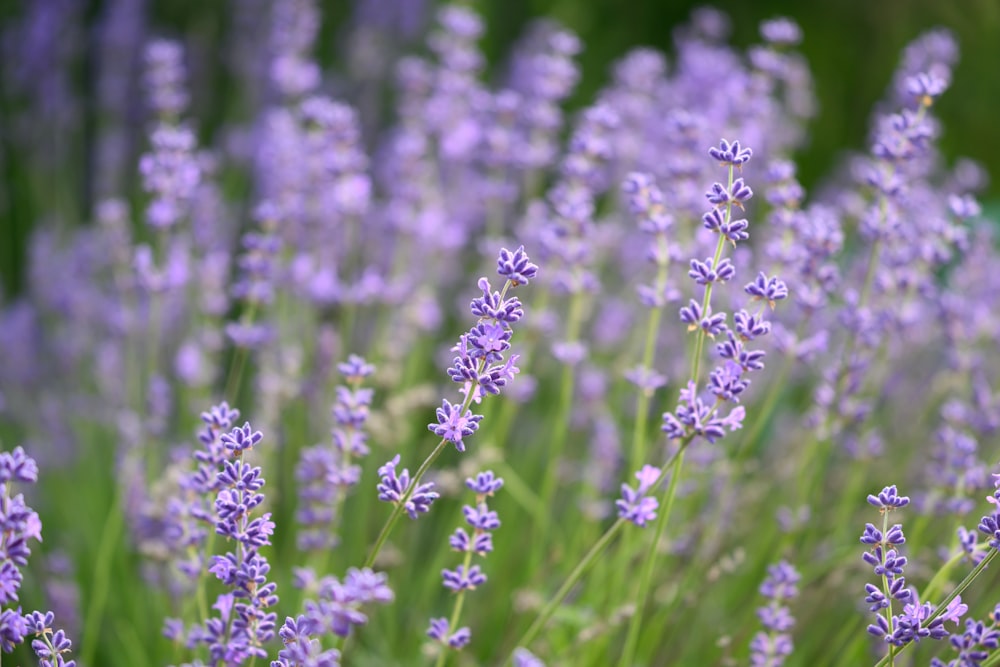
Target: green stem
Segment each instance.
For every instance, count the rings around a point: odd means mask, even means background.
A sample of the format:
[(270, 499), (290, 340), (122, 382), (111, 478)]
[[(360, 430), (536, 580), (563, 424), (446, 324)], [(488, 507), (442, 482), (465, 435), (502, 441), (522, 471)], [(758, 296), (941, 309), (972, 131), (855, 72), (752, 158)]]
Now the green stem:
[[(419, 485), (420, 480), (434, 462), (440, 455), (450, 441), (443, 439), (441, 441), (424, 461), (414, 475), (404, 496), (394, 507), (389, 517), (383, 526), (374, 545), (364, 563), (363, 568), (371, 568), (393, 528), (403, 512), (407, 503)], [(462, 413), (467, 408), (463, 404)]]
[(661, 509), (639, 579), (635, 609), (630, 620), (624, 648), (618, 664), (622, 667), (630, 667), (633, 663), (637, 647), (643, 613), (652, 585), (652, 577), (660, 539), (666, 529), (674, 502), (679, 479), (682, 471), (684, 450), (688, 441), (683, 442), (674, 461), (670, 482), (661, 501)]
[[(519, 647), (527, 647), (547, 622), (572, 588), (609, 544), (614, 537), (628, 520), (619, 517), (600, 537), (573, 570), (553, 597), (545, 606), (528, 630), (523, 634), (515, 645), (515, 649)], [(678, 466), (683, 452), (690, 440), (684, 440), (679, 449), (664, 464), (658, 477), (650, 487), (654, 487), (661, 482), (665, 474)], [(510, 662), (514, 650), (504, 661)], [(669, 509), (664, 510), (669, 513)]]
[[(448, 633), (453, 632), (457, 627), (463, 606), (466, 590), (464, 588), (457, 593), (452, 614), (449, 620)], [(450, 654), (448, 644), (444, 643), (436, 661), (436, 667), (443, 667), (447, 659)], [(468, 573), (471, 563), (473, 551), (466, 551), (463, 567), (464, 572)]]
[(120, 540), (124, 524), (121, 499), (122, 492), (120, 486), (116, 485), (115, 494), (103, 526), (92, 578), (92, 585), (81, 640), (80, 665), (93, 665), (97, 647), (97, 635), (102, 625), (102, 619), (110, 588), (110, 577), (114, 560), (114, 554)]
[[(611, 525), (592, 547), (567, 578), (552, 599), (547, 603), (534, 622), (524, 634), (518, 640), (515, 647), (527, 647), (535, 638), (574, 586), (595, 560), (604, 550), (615, 536), (627, 522), (624, 518), (619, 518)], [(504, 662), (510, 662), (513, 652)]]
[[(545, 470), (540, 495), (542, 506), (551, 508), (558, 480), (559, 461), (561, 461), (567, 438), (572, 408), (576, 373), (574, 363), (568, 363), (564, 365), (560, 390), (559, 412), (553, 421), (553, 431), (546, 456), (549, 462)], [(584, 304), (583, 293), (578, 292), (573, 295), (570, 304), (567, 325), (567, 341), (572, 343), (578, 340)], [(551, 521), (549, 512), (541, 514), (543, 521), (536, 525), (536, 540), (542, 543), (544, 535), (550, 535)]]
[[(644, 463), (646, 455), (647, 425), (652, 392), (640, 387), (636, 405), (636, 414), (631, 453), (630, 469), (637, 468)], [(657, 307), (651, 310), (647, 324), (646, 337), (641, 367), (644, 372), (650, 372), (654, 360), (657, 335), (662, 314), (662, 308)], [(664, 266), (661, 270), (664, 274), (666, 270)]]

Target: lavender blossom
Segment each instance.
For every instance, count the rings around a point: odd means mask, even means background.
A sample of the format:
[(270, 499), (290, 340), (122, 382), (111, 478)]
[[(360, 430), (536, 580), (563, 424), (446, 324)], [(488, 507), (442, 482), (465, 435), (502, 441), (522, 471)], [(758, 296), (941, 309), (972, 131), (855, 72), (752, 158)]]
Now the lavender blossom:
[[(691, 261), (688, 275), (703, 291), (702, 301), (692, 299), (679, 312), (680, 319), (697, 338), (692, 377), (680, 395), (680, 400), (674, 413), (664, 413), (662, 429), (670, 440), (688, 440), (699, 436), (713, 443), (722, 437), (727, 429), (731, 431), (742, 427), (745, 410), (737, 405), (724, 417), (717, 414), (724, 403), (737, 403), (751, 382), (746, 375), (763, 369), (765, 352), (748, 348), (745, 344), (771, 332), (771, 324), (762, 317), (762, 309), (752, 314), (743, 309), (734, 314), (732, 330), (727, 323), (727, 312), (714, 312), (712, 302), (713, 290), (736, 277), (736, 265), (723, 255), (727, 241), (734, 246), (748, 237), (746, 220), (733, 220), (733, 207), (740, 207), (753, 196), (742, 178), (734, 179), (735, 172), (749, 162), (753, 151), (736, 141), (731, 143), (723, 139), (718, 147), (712, 147), (708, 154), (727, 168), (729, 185), (714, 183), (705, 196), (714, 207), (702, 216), (703, 227), (718, 235), (714, 256), (703, 261), (696, 259)], [(760, 273), (756, 279), (743, 288), (753, 301), (762, 300), (773, 308), (776, 302), (787, 298), (788, 290), (783, 280)], [(725, 339), (714, 346), (721, 363), (710, 372), (707, 388), (715, 398), (714, 403), (708, 403), (699, 396), (700, 356), (705, 339), (724, 335)]]
[(471, 564), (473, 556), (485, 556), (493, 550), (492, 533), (501, 525), (496, 512), (489, 509), (487, 502), (503, 485), (503, 478), (495, 477), (492, 471), (479, 472), (476, 477), (466, 479), (466, 486), (476, 494), (476, 504), (462, 506), (467, 525), (472, 529), (471, 533), (460, 527), (454, 532), (449, 541), (452, 549), (465, 555), (464, 562), (453, 569), (442, 569), (443, 586), (458, 594), (452, 619), (436, 618), (431, 620), (427, 635), (444, 646), (454, 649), (462, 649), (471, 639), (471, 630), (467, 627), (456, 628), (465, 590), (473, 590), (485, 583), (487, 579), (480, 566)]
[(757, 613), (764, 630), (755, 634), (750, 644), (751, 653), (750, 664), (756, 667), (780, 667), (791, 653), (793, 648), (790, 632), (794, 624), (794, 620), (786, 604), (798, 595), (797, 586), (800, 576), (793, 566), (784, 560), (768, 568), (768, 576), (761, 585), (760, 592), (769, 602), (758, 609)]
[(206, 619), (202, 625), (193, 627), (187, 640), (191, 644), (207, 644), (212, 661), (240, 664), (252, 658), (267, 656), (263, 646), (274, 637), (276, 614), (267, 610), (277, 604), (276, 585), (266, 579), (271, 567), (259, 550), (269, 544), (274, 528), (269, 512), (253, 518), (250, 513), (265, 500), (259, 491), (264, 485), (261, 469), (244, 462), (245, 453), (262, 441), (262, 434), (253, 430), (248, 423), (227, 433), (219, 433), (220, 427), (231, 422), (235, 413), (224, 404), (201, 416), (207, 427), (201, 439), (207, 442), (208, 450), (196, 455), (201, 463), (199, 470), (187, 481), (207, 496), (215, 495), (211, 515), (200, 508), (195, 509), (192, 516), (209, 521), (217, 534), (236, 542), (235, 551), (211, 557), (208, 569), (228, 590), (218, 596), (213, 607), (219, 616)]
[(627, 520), (639, 527), (645, 527), (647, 523), (655, 519), (659, 503), (657, 499), (648, 495), (653, 489), (660, 477), (661, 469), (646, 464), (635, 476), (639, 482), (635, 490), (627, 484), (621, 484), (622, 497), (616, 501), (618, 516)]
[(366, 424), (374, 391), (361, 385), (376, 369), (358, 355), (351, 355), (346, 362), (339, 364), (338, 368), (347, 383), (336, 388), (337, 399), (332, 411), (335, 422), (330, 445), (321, 445), (303, 449), (296, 471), (296, 478), (299, 483), (299, 506), (296, 516), (302, 527), (296, 538), (300, 549), (306, 551), (332, 549), (338, 543), (333, 528), (339, 521), (343, 503), (350, 491), (360, 480), (361, 467), (355, 462), (368, 454)]
[(334, 649), (322, 650), (322, 636), (348, 637), (353, 628), (366, 624), (369, 617), (361, 610), (372, 604), (387, 604), (395, 598), (384, 573), (377, 573), (368, 568), (360, 569), (350, 568), (342, 581), (332, 576), (310, 581), (306, 588), (312, 597), (305, 602), (305, 613), (294, 618), (288, 616), (278, 632), (285, 647), (278, 653), (278, 660), (271, 663), (271, 667), (335, 667), (340, 664), (340, 652)]
[(988, 625), (983, 622), (968, 617), (965, 621), (964, 631), (952, 633), (949, 642), (952, 648), (957, 651), (957, 656), (952, 660), (945, 662), (936, 657), (931, 658), (930, 667), (980, 667), (1000, 646), (1000, 630), (994, 625)]
[(147, 44), (145, 53), (146, 69), (144, 75), (150, 107), (158, 116), (168, 121), (178, 119), (188, 107), (189, 97), (186, 87), (186, 75), (183, 61), (184, 57), (184, 49), (179, 43), (164, 39), (156, 39)]
[(65, 659), (64, 655), (71, 651), (72, 645), (64, 630), (55, 628), (54, 612), (33, 611), (22, 615), (20, 607), (14, 609), (7, 606), (17, 601), (22, 581), (21, 568), (25, 566), (31, 553), (30, 540), (41, 541), (41, 522), (36, 512), (26, 504), (22, 494), (10, 495), (14, 483), (33, 484), (37, 482), (38, 468), (36, 463), (20, 446), (9, 452), (0, 452), (0, 532), (4, 536), (0, 543), (0, 614), (0, 649), (8, 653), (30, 636), (35, 636), (30, 645), (42, 665), (57, 667), (75, 667), (75, 661)]
[(1000, 474), (993, 474), (994, 479), (995, 491), (988, 499), (994, 509), (990, 514), (987, 514), (982, 517), (977, 529), (989, 539), (989, 546), (995, 549), (1000, 549)]
[(189, 216), (195, 192), (202, 179), (202, 170), (195, 153), (197, 143), (193, 132), (185, 126), (160, 124), (150, 136), (151, 150), (141, 157), (139, 167), (145, 191), (152, 197), (147, 209), (147, 223), (155, 229), (168, 229), (176, 226)]
[[(883, 526), (881, 530), (868, 522), (860, 540), (870, 548), (862, 554), (863, 560), (871, 566), (881, 585), (867, 584), (865, 602), (875, 615), (875, 622), (867, 627), (868, 633), (896, 647), (925, 638), (940, 640), (950, 635), (943, 625), (948, 621), (957, 622), (967, 609), (958, 596), (951, 602), (944, 613), (929, 621), (927, 621), (936, 608), (928, 602), (920, 603), (914, 590), (907, 588), (903, 573), (908, 560), (898, 549), (906, 541), (900, 524), (888, 525), (888, 514), (910, 503), (909, 497), (898, 495), (896, 485), (884, 488), (878, 495), (868, 495), (867, 502), (877, 508), (883, 516)], [(893, 601), (903, 604), (902, 613), (893, 614)]]
[(419, 484), (412, 489), (409, 470), (405, 468), (397, 477), (396, 468), (401, 458), (398, 454), (379, 469), (380, 481), (377, 487), (380, 500), (397, 505), (402, 504), (412, 520), (416, 519), (419, 514), (428, 512), (432, 503), (441, 495), (433, 491), (434, 483)]

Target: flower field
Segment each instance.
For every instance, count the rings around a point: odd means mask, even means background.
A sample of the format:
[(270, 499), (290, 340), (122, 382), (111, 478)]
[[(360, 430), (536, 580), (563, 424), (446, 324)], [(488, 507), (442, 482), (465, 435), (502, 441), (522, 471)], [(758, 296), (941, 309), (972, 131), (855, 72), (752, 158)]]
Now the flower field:
[[(955, 80), (961, 44), (944, 28), (913, 34), (871, 115), (865, 149), (843, 155), (807, 190), (796, 166), (819, 109), (811, 67), (799, 48), (810, 36), (791, 18), (764, 19), (751, 46), (733, 46), (726, 14), (704, 7), (674, 32), (671, 54), (640, 46), (612, 63), (598, 93), (579, 100), (581, 37), (554, 19), (535, 19), (496, 66), (487, 67), (484, 15), (468, 3), (358, 2), (339, 66), (327, 67), (332, 7), (310, 0), (233, 2), (226, 47), (146, 28), (142, 1), (105, 1), (84, 62), (64, 58), (59, 28), (80, 19), (78, 2), (32, 3), (0, 42), (5, 52), (0, 159), (16, 153), (31, 170), (4, 169), (3, 211), (27, 199), (43, 202), (20, 262), (23, 285), (0, 302), (0, 665), (115, 667), (269, 665), (273, 667), (502, 666), (995, 667), (1000, 664), (1000, 466), (1000, 254), (987, 197), (990, 165), (944, 157), (938, 107)], [(67, 160), (85, 161), (85, 219), (67, 219)], [(83, 79), (86, 123), (65, 111), (69, 81)], [(219, 90), (222, 107), (199, 104), (204, 89)], [(87, 136), (83, 157), (65, 137)]]

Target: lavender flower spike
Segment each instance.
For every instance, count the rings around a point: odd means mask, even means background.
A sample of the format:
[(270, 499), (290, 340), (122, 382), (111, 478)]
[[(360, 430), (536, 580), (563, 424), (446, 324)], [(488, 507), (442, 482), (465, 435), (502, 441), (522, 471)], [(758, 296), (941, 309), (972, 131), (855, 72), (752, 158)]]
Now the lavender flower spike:
[(797, 586), (800, 576), (793, 566), (784, 560), (768, 568), (768, 575), (760, 587), (760, 592), (769, 602), (758, 610), (757, 614), (764, 629), (753, 637), (750, 646), (751, 651), (750, 664), (754, 667), (780, 667), (791, 652), (793, 647), (789, 632), (795, 621), (785, 603), (797, 597), (798, 591)]

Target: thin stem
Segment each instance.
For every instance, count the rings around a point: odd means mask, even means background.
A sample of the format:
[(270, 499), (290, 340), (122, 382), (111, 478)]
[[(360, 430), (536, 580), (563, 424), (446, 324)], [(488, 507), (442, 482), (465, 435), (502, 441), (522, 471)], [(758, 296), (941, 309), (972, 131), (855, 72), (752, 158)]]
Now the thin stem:
[[(592, 564), (595, 559), (602, 553), (627, 520), (620, 517), (604, 532), (570, 574), (554, 596), (545, 606), (531, 626), (518, 640), (514, 647), (527, 647), (547, 622), (572, 588)], [(678, 451), (669, 458), (662, 468), (659, 476), (650, 486), (654, 487), (661, 482), (665, 474), (679, 464), (681, 454), (689, 441), (683, 441)], [(509, 662), (513, 654), (513, 650), (504, 662)]]
[(639, 579), (637, 598), (635, 609), (630, 621), (625, 644), (619, 663), (620, 667), (629, 667), (633, 662), (638, 643), (640, 628), (644, 610), (652, 584), (652, 577), (657, 554), (659, 541), (667, 526), (676, 495), (676, 491), (683, 464), (684, 449), (687, 443), (683, 443), (678, 453), (672, 471), (670, 482), (661, 501), (661, 509)]
[[(618, 518), (595, 543), (584, 557), (577, 565), (550, 601), (545, 606), (529, 629), (520, 638), (514, 647), (527, 647), (534, 639), (550, 618), (572, 588), (621, 529), (627, 521), (623, 518)], [(504, 662), (509, 662), (513, 656), (512, 652)]]
[[(456, 629), (460, 618), (464, 602), (465, 593), (467, 589), (463, 588), (457, 593), (452, 614), (449, 620), (448, 631), (450, 633)], [(438, 656), (436, 663), (436, 667), (443, 667), (449, 654), (448, 646), (444, 645)], [(465, 555), (463, 567), (463, 571), (467, 574), (471, 565), (473, 551), (469, 550)]]
[(91, 588), (81, 641), (80, 664), (85, 665), (93, 664), (97, 648), (97, 634), (102, 625), (101, 621), (107, 601), (110, 587), (110, 577), (114, 559), (113, 556), (121, 536), (124, 524), (121, 502), (122, 491), (119, 485), (115, 485), (115, 494), (102, 530), (92, 578), (93, 583)]
[[(647, 424), (652, 393), (641, 386), (636, 401), (636, 414), (631, 453), (631, 468), (636, 468), (645, 462), (646, 454)], [(646, 373), (651, 372), (654, 360), (660, 322), (662, 316), (663, 308), (658, 306), (651, 309), (647, 323), (641, 366), (642, 371)], [(669, 263), (662, 263), (658, 267), (655, 283), (657, 293), (662, 293), (668, 279)], [(661, 244), (666, 242), (660, 237)]]
[[(363, 568), (371, 568), (393, 528), (403, 512), (406, 504), (414, 492), (423, 476), (444, 450), (449, 441), (443, 438), (441, 441), (424, 461), (413, 476), (409, 487), (401, 500), (395, 504), (389, 517), (383, 526), (373, 547), (364, 563)], [(465, 406), (461, 409), (464, 414)]]

